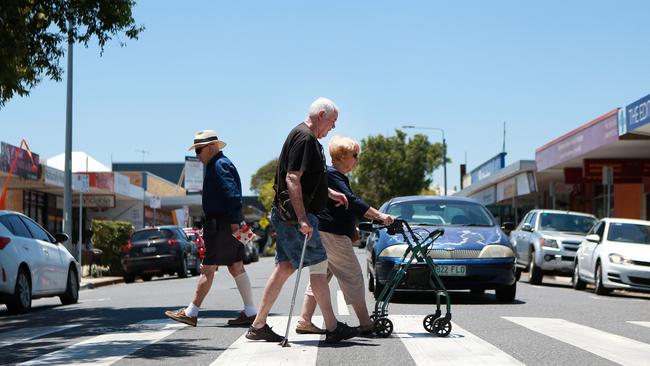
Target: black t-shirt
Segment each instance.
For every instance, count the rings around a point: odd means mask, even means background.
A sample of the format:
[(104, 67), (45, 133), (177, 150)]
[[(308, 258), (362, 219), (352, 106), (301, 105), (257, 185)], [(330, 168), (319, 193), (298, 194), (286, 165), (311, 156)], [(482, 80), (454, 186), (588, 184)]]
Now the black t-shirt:
[[(286, 176), (288, 171), (299, 171), (303, 172), (301, 179), (303, 202), (306, 212), (316, 214), (321, 210), (326, 207), (328, 198), (326, 165), (322, 146), (313, 133), (305, 123), (299, 123), (288, 135), (283, 146), (279, 159), (279, 182), (275, 181), (279, 191), (286, 190)], [(309, 203), (309, 197), (313, 194), (313, 199)], [(277, 205), (277, 191), (274, 203)]]

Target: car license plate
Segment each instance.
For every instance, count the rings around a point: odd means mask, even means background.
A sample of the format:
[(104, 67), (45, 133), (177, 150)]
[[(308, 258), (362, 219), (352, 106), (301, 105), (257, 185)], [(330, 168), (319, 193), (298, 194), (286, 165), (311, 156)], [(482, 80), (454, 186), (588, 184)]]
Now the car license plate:
[(154, 247), (146, 247), (142, 249), (142, 252), (145, 253), (152, 253), (156, 252), (156, 248)]
[(436, 273), (440, 276), (466, 276), (466, 266), (464, 265), (435, 265)]

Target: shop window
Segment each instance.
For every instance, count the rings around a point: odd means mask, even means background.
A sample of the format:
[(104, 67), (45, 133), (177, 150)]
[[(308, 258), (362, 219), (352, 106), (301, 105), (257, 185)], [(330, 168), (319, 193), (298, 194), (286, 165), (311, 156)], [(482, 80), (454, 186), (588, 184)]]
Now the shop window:
[[(611, 217), (613, 214), (614, 203), (615, 201), (613, 185), (606, 186), (601, 184), (594, 184), (593, 201), (593, 209), (596, 216), (600, 218)], [(609, 212), (607, 212), (607, 193), (609, 187), (610, 201)]]
[(45, 213), (46, 203), (46, 193), (25, 190), (23, 194), (23, 213), (41, 225), (46, 227), (46, 217)]

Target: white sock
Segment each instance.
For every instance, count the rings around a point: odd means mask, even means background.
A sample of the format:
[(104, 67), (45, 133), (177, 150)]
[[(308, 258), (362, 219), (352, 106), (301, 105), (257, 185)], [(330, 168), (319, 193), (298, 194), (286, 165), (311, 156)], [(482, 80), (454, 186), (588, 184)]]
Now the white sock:
[(200, 309), (198, 308), (200, 307), (195, 306), (194, 303), (191, 303), (187, 306), (185, 310), (185, 315), (189, 317), (197, 317)]
[(250, 281), (248, 276), (246, 272), (245, 272), (234, 278), (239, 291), (245, 306), (244, 308), (244, 312), (246, 316), (251, 316), (256, 314), (257, 312), (252, 296), (252, 290)]

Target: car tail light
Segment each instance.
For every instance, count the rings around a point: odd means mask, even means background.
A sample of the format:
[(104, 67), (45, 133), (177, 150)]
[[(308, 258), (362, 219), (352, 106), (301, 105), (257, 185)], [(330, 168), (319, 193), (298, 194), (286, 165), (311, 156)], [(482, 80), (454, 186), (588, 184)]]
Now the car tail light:
[(121, 250), (126, 252), (127, 251), (131, 250), (134, 247), (130, 241), (129, 240), (128, 244), (121, 247)]
[(168, 245), (170, 246), (174, 246), (178, 245), (179, 241), (178, 239), (169, 239), (168, 241)]
[(7, 237), (0, 237), (0, 250), (4, 249), (11, 241), (11, 239)]

